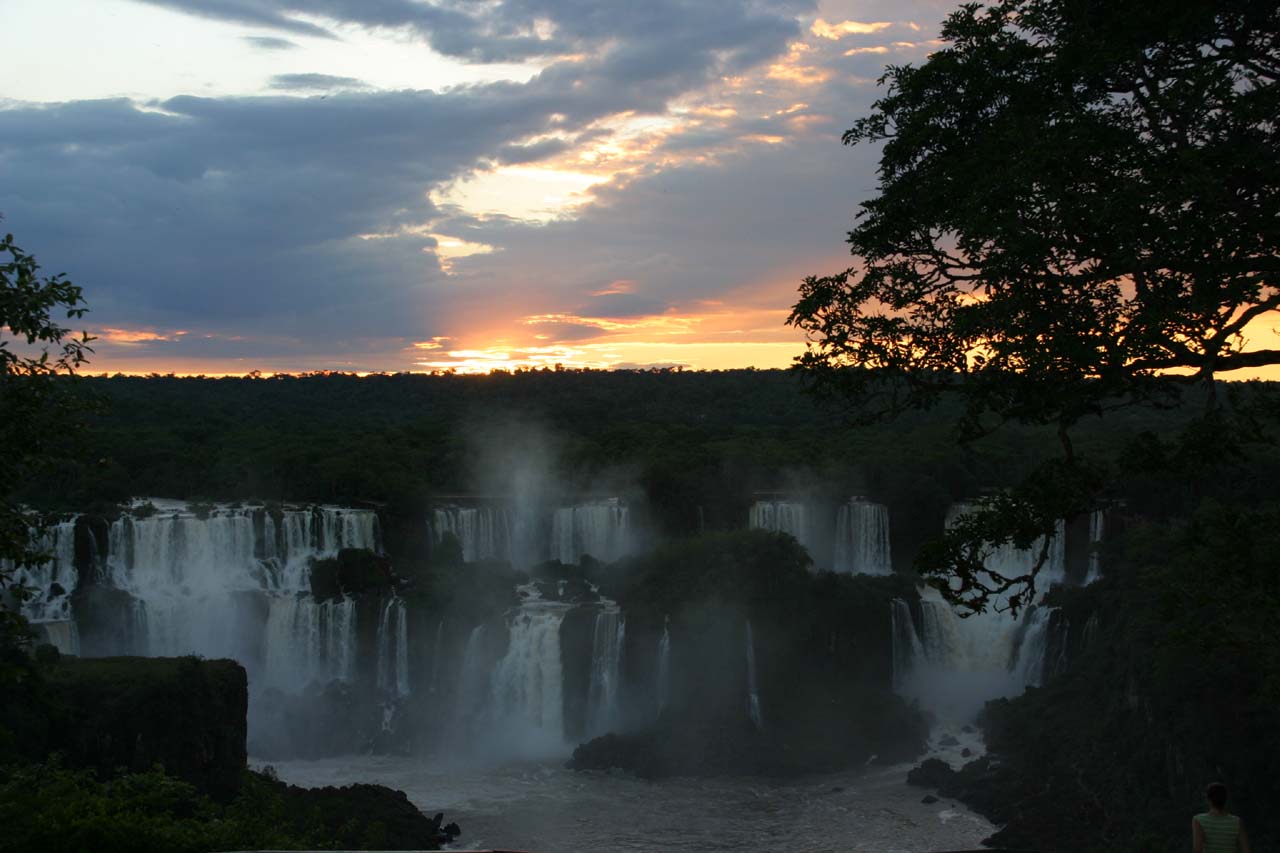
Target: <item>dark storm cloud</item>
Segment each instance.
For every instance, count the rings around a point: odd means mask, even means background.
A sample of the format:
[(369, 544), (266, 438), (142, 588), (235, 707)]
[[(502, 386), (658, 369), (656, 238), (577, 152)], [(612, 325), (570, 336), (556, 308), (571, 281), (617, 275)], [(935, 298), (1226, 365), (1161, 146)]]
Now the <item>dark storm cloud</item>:
[(0, 110), (0, 203), (26, 246), (82, 281), (94, 298), (95, 322), (177, 326), (285, 328), (321, 335), (420, 334), (439, 295), (428, 285), (442, 274), (423, 250), (434, 243), (411, 233), (384, 239), (359, 239), (362, 234), (391, 234), (429, 219), (434, 212), (424, 193), (516, 139), (544, 129), (553, 105), (545, 99), (523, 98), (519, 87), (497, 84), (445, 93), (338, 94), (326, 99), (273, 98), (213, 99), (178, 97), (144, 110), (123, 100)]
[(595, 2), (588, 0), (504, 0), (494, 3), (477, 3), (472, 0), (438, 0), (434, 3), (411, 0), (143, 0), (151, 4), (195, 15), (307, 35), (337, 37), (333, 30), (304, 20), (298, 16), (333, 21), (335, 25), (404, 29), (415, 32), (440, 53), (475, 62), (507, 62), (582, 52), (619, 38), (631, 43), (659, 41), (684, 33), (703, 34), (698, 49), (718, 40), (720, 49), (730, 50), (730, 66), (742, 69), (771, 55), (771, 40), (753, 37), (765, 31), (795, 30), (794, 15), (812, 8), (813, 3), (790, 0), (663, 0)]
[(370, 88), (369, 84), (356, 78), (330, 75), (317, 73), (293, 73), (273, 76), (270, 81), (270, 88), (279, 90), (302, 91), (312, 90), (317, 91), (330, 91), (336, 89), (366, 89)]

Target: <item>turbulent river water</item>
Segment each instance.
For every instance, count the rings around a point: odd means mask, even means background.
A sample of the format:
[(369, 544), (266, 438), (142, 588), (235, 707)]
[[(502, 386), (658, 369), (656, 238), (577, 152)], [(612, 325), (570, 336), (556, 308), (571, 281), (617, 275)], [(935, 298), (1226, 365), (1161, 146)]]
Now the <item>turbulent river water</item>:
[(681, 778), (650, 782), (619, 774), (573, 772), (556, 763), (521, 763), (487, 767), (437, 765), (410, 758), (357, 756), (316, 761), (295, 761), (273, 764), (281, 779), (308, 787), (366, 782), (383, 784), (405, 791), (411, 800), (429, 813), (440, 811), (463, 828), (457, 849), (501, 848), (549, 853), (598, 853), (605, 850), (636, 851), (870, 851), (901, 853), (977, 848), (996, 828), (959, 804), (944, 799), (929, 806), (921, 802), (926, 791), (905, 784), (907, 765), (871, 768), (785, 780), (733, 777), (702, 779)]

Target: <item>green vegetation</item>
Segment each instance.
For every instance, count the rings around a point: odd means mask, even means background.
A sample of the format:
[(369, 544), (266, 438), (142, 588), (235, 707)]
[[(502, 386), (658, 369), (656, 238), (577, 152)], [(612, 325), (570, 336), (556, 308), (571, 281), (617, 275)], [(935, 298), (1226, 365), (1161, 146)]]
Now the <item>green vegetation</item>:
[[(40, 276), (37, 261), (14, 243), (13, 235), (7, 234), (0, 241), (0, 355), (0, 583), (0, 594), (23, 599), (28, 592), (16, 579), (13, 568), (36, 563), (44, 557), (30, 535), (31, 528), (39, 529), (45, 519), (32, 516), (21, 503), (20, 485), (46, 477), (53, 462), (68, 455), (68, 439), (82, 427), (88, 407), (87, 400), (71, 396), (66, 377), (85, 361), (91, 338), (82, 332), (78, 337), (51, 316), (64, 309), (67, 319), (79, 319), (85, 312), (81, 290), (62, 275)], [(27, 642), (25, 624), (20, 614), (0, 603), (0, 651)], [(22, 674), (0, 669), (0, 683)]]
[(222, 805), (200, 794), (194, 786), (165, 774), (160, 768), (99, 780), (91, 771), (68, 769), (55, 760), (45, 764), (0, 768), (0, 819), (6, 828), (0, 839), (0, 851), (62, 853), (206, 853), (210, 851), (252, 849), (436, 849), (429, 822), (400, 793), (369, 785), (307, 790), (284, 785), (268, 773), (244, 772), (237, 798)]

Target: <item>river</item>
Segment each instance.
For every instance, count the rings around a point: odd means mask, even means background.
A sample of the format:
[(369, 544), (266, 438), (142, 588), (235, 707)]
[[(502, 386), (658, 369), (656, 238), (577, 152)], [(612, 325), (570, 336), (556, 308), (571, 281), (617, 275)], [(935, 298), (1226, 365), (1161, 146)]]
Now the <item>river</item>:
[[(679, 778), (650, 783), (624, 774), (568, 771), (556, 763), (517, 763), (494, 766), (434, 764), (404, 757), (356, 756), (315, 761), (292, 761), (273, 764), (281, 779), (302, 786), (344, 785), (359, 782), (379, 783), (405, 791), (411, 800), (429, 814), (442, 811), (464, 831), (455, 849), (501, 848), (549, 853), (599, 853), (603, 851), (714, 851), (718, 850), (857, 851), (900, 853), (977, 848), (996, 828), (959, 804), (946, 800), (924, 805), (925, 790), (905, 784), (908, 765), (880, 766), (786, 780), (734, 777), (701, 779)], [(952, 759), (950, 749), (937, 754)]]

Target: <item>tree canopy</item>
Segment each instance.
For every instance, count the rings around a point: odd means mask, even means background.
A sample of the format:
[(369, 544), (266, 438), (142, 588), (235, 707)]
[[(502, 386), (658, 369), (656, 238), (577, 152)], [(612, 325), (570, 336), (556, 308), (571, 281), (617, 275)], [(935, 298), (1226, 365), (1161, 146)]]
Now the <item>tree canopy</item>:
[[(14, 583), (13, 567), (31, 564), (44, 558), (31, 535), (33, 518), (14, 495), (47, 462), (67, 433), (75, 428), (85, 404), (64, 394), (56, 378), (75, 372), (91, 351), (87, 333), (76, 334), (59, 323), (55, 315), (64, 311), (66, 319), (79, 319), (86, 312), (81, 289), (61, 274), (41, 277), (36, 259), (15, 244), (12, 234), (0, 239), (0, 590), (21, 596), (24, 590)], [(0, 629), (11, 628), (15, 614), (0, 605)]]
[[(1172, 5), (1110, 0), (1007, 0), (965, 6), (946, 19), (942, 47), (920, 66), (890, 66), (881, 81), (886, 93), (844, 136), (845, 144), (883, 143), (877, 195), (862, 205), (849, 238), (856, 264), (840, 273), (806, 278), (789, 321), (806, 332), (811, 345), (798, 364), (819, 391), (854, 402), (861, 418), (878, 418), (957, 394), (965, 403), (960, 435), (973, 438), (1007, 420), (1058, 426), (1064, 457), (984, 521), (966, 532), (1027, 544), (1062, 514), (1082, 511), (1097, 485), (1097, 474), (1077, 462), (1067, 430), (1081, 419), (1125, 404), (1167, 402), (1189, 383), (1202, 383), (1212, 406), (1215, 376), (1234, 370), (1280, 363), (1280, 351), (1249, 344), (1259, 320), (1280, 310), (1280, 131), (1280, 8), (1271, 2), (1193, 0)], [(1008, 580), (996, 577), (969, 590), (978, 604)], [(952, 546), (937, 557), (955, 566), (961, 552)]]

